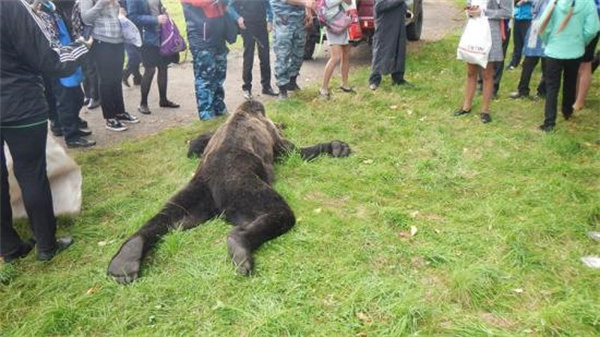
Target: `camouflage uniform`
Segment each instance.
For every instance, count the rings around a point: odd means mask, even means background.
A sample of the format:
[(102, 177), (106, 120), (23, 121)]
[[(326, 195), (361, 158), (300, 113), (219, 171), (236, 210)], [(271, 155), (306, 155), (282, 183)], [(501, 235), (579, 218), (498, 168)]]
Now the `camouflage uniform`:
[(218, 116), (226, 114), (227, 110), (224, 101), (225, 92), (223, 86), (226, 76), (227, 66), (227, 50), (220, 52), (204, 50), (192, 50), (193, 60), (193, 65), (195, 78), (196, 100), (198, 108), (199, 119), (206, 120)]
[(290, 5), (284, 2), (286, 0), (271, 0), (271, 4), (274, 14), (274, 42), (273, 47), (276, 57), (274, 69), (277, 86), (282, 87), (288, 85), (290, 78), (298, 76), (303, 60), (306, 33), (304, 25), (305, 10), (303, 6), (298, 6)]

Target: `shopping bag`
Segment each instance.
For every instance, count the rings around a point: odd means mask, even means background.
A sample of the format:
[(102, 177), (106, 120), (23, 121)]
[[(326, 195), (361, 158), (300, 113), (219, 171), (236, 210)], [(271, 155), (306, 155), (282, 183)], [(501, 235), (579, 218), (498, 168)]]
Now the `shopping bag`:
[(120, 15), (118, 18), (121, 26), (124, 42), (128, 44), (131, 44), (137, 47), (142, 47), (142, 40), (141, 35), (138, 28), (134, 23), (124, 16)]
[(457, 50), (457, 58), (471, 64), (477, 64), (484, 68), (487, 68), (488, 59), (492, 44), (491, 32), (489, 22), (486, 17), (479, 17), (469, 18), (468, 22), (462, 35)]
[[(82, 194), (81, 193), (82, 177), (80, 168), (55, 139), (49, 135), (47, 141), (46, 151), (47, 167), (47, 174), (50, 184), (53, 201), (53, 206), (55, 215), (68, 214), (78, 214), (81, 209)], [(22, 198), (22, 193), (13, 172), (13, 161), (7, 146), (4, 147), (5, 151), (9, 176), (9, 181), (12, 211), (14, 219), (27, 217)]]

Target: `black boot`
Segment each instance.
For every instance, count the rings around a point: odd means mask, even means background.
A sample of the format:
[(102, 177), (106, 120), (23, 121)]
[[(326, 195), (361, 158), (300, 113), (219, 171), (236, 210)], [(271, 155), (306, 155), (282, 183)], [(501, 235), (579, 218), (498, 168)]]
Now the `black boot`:
[(301, 90), (297, 83), (297, 76), (292, 76), (291, 78), (290, 76), (290, 81), (287, 86), (287, 90), (292, 91)]
[(286, 100), (288, 97), (287, 91), (287, 87), (285, 86), (280, 86), (279, 89), (279, 97), (278, 95), (279, 100)]

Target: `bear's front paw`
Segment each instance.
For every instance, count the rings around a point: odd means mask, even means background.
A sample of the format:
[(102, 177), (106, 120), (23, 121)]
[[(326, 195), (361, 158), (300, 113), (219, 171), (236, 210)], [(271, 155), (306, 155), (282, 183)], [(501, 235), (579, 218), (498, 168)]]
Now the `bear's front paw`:
[(334, 157), (346, 157), (350, 154), (351, 150), (348, 144), (344, 142), (335, 140), (331, 142), (331, 155)]
[(143, 241), (141, 237), (137, 237), (125, 243), (118, 253), (111, 261), (108, 268), (107, 273), (114, 278), (119, 284), (128, 284), (134, 281), (139, 277), (143, 248)]

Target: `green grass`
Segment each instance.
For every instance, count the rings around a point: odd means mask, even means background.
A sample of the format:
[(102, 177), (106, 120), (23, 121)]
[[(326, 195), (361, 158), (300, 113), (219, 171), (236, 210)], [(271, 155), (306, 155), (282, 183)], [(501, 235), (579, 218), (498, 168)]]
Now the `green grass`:
[[(256, 274), (250, 277), (237, 276), (227, 256), (225, 241), (230, 226), (218, 219), (190, 231), (169, 233), (145, 262), (141, 280), (129, 286), (120, 286), (105, 276), (106, 266), (120, 244), (158, 210), (168, 198), (191, 178), (198, 160), (187, 159), (185, 141), (200, 132), (217, 127), (222, 121), (201, 122), (109, 148), (74, 153), (84, 172), (83, 211), (77, 218), (60, 220), (59, 234), (73, 234), (76, 244), (47, 264), (35, 261), (33, 254), (14, 266), (2, 266), (0, 293), (0, 329), (2, 336), (87, 335), (170, 335), (227, 336), (315, 335), (326, 336), (472, 335), (597, 336), (600, 332), (598, 272), (582, 265), (581, 256), (600, 254), (600, 247), (585, 235), (588, 230), (600, 230), (598, 162), (599, 86), (591, 88), (589, 106), (568, 123), (559, 118), (556, 133), (543, 134), (535, 129), (542, 121), (543, 101), (501, 99), (492, 103), (493, 124), (481, 125), (476, 115), (456, 119), (450, 114), (461, 102), (466, 67), (455, 59), (456, 36), (435, 44), (426, 44), (408, 58), (407, 78), (418, 86), (414, 89), (391, 88), (387, 77), (377, 93), (367, 90), (368, 69), (357, 70), (350, 80), (359, 93), (351, 99), (338, 92), (330, 102), (317, 101), (316, 87), (308, 88), (286, 103), (273, 102), (266, 108), (273, 119), (287, 124), (286, 136), (301, 146), (332, 139), (343, 139), (353, 146), (353, 156), (344, 159), (322, 158), (307, 164), (294, 155), (277, 166), (277, 190), (288, 200), (298, 219), (297, 226), (289, 233), (263, 246), (256, 254)], [(515, 88), (519, 71), (505, 72), (502, 97)], [(19, 221), (18, 230), (27, 234), (27, 222)], [(409, 233), (413, 226), (419, 230), (412, 238)]]

